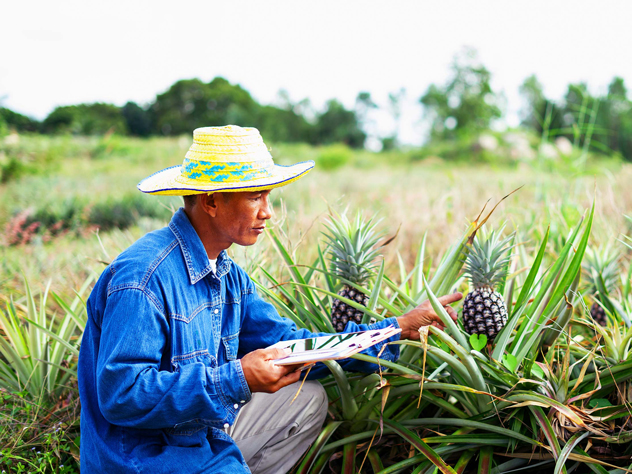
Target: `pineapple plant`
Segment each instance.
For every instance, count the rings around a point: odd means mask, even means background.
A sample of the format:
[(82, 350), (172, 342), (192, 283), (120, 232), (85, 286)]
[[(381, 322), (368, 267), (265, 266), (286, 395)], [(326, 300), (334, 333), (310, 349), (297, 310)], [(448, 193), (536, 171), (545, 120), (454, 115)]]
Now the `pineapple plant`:
[[(328, 244), (327, 253), (332, 272), (339, 277), (361, 287), (366, 287), (375, 267), (374, 261), (378, 254), (378, 250), (381, 246), (376, 245), (383, 235), (375, 230), (378, 223), (371, 219), (364, 221), (359, 213), (353, 221), (349, 221), (345, 215), (333, 214), (325, 225), (328, 232), (323, 232)], [(361, 323), (364, 313), (338, 299), (334, 299), (331, 311), (331, 321), (334, 328), (337, 332), (342, 332), (349, 321)], [(369, 297), (348, 284), (344, 283), (342, 289), (337, 293), (340, 297), (350, 299), (363, 306), (367, 306)]]
[[(602, 304), (603, 297), (614, 292), (616, 289), (620, 271), (619, 264), (620, 256), (611, 246), (607, 246), (600, 249), (591, 248), (587, 250), (585, 259), (582, 264), (587, 282), (585, 292), (591, 296), (593, 300), (590, 310), (590, 314), (594, 321), (603, 326), (607, 326), (607, 317), (606, 312)], [(600, 286), (605, 290), (605, 295), (601, 295)]]
[(468, 334), (486, 335), (488, 342), (492, 341), (507, 323), (507, 310), (502, 296), (496, 289), (505, 279), (510, 257), (507, 252), (514, 246), (510, 245), (513, 238), (513, 234), (504, 239), (500, 238), (498, 234), (492, 232), (482, 243), (478, 236), (474, 240), (465, 262), (465, 273), (469, 278), (473, 290), (468, 293), (463, 305), (463, 319), (464, 327)]

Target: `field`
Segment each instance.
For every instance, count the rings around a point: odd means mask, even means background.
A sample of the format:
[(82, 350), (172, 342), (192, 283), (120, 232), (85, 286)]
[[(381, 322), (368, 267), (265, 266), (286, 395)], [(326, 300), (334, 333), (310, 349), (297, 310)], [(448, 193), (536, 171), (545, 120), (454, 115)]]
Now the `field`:
[[(627, 189), (632, 178), (632, 165), (576, 152), (572, 157), (499, 160), (448, 161), (433, 156), (422, 159), (415, 150), (372, 153), (339, 147), (315, 148), (300, 144), (272, 144), (272, 153), (279, 164), (315, 159), (317, 169), (294, 184), (272, 192), (275, 214), (270, 230), (253, 248), (231, 248), (231, 255), (266, 288), (275, 304), (283, 304), (300, 317), (315, 310), (306, 300), (317, 301), (324, 322), (331, 302), (323, 278), (329, 270), (323, 265), (310, 283), (324, 292), (299, 286), (316, 258), (330, 210), (381, 219), (378, 227), (387, 237), (397, 237), (383, 249), (385, 276), (371, 280), (369, 295), (377, 291), (375, 313), (401, 314), (412, 302), (455, 287), (467, 290), (467, 282), (459, 276), (462, 258), (449, 259), (448, 248), (466, 248), (463, 237), (487, 203), (486, 213), (507, 194), (521, 188), (498, 205), (485, 227), (517, 232), (511, 279), (516, 287), (503, 293), (517, 307), (514, 310), (516, 332), (497, 338), (508, 353), (472, 348), (472, 342), (454, 326), (449, 340), (436, 335), (427, 340), (432, 349), (425, 372), (421, 368), (421, 348), (410, 345), (401, 364), (390, 365), (390, 374), (416, 375), (417, 379), (388, 377), (391, 397), (380, 412), (378, 402), (383, 398), (374, 387), (377, 381), (351, 377), (326, 379), (334, 414), (310, 460), (303, 463), (299, 472), (315, 472), (326, 466), (355, 473), (369, 451), (364, 472), (452, 472), (442, 466), (441, 456), (452, 467), (472, 459), (468, 472), (476, 472), (475, 459), (497, 467), (511, 459), (498, 457), (497, 452), (532, 453), (543, 465), (537, 469), (552, 472), (610, 472), (596, 462), (586, 463), (580, 457), (602, 455), (608, 469), (630, 465), (630, 337), (626, 335), (626, 319), (613, 309), (606, 336), (592, 326), (586, 309), (592, 302), (591, 295), (582, 293), (585, 282), (579, 278), (585, 243), (589, 249), (610, 245), (622, 255), (616, 289), (609, 296), (628, 315), (629, 251), (621, 241), (632, 234), (627, 216), (632, 196)], [(31, 319), (40, 314), (40, 326), (55, 328), (70, 312), (85, 318), (80, 300), (67, 307), (86, 280), (98, 276), (108, 262), (146, 232), (165, 226), (182, 199), (141, 195), (135, 185), (154, 171), (180, 163), (191, 139), (184, 137), (145, 140), (107, 136), (103, 138), (8, 136), (0, 149), (0, 228), (4, 239), (0, 248), (0, 301), (10, 314), (10, 297), (15, 301), (14, 313)], [(21, 462), (34, 472), (72, 472), (77, 447), (77, 398), (73, 378), (64, 378), (62, 386), (31, 392), (23, 381), (13, 388), (5, 382), (11, 369), (4, 363), (4, 375), (0, 377), (6, 407), (2, 416), (11, 421), (0, 430), (1, 465), (13, 469)], [(569, 391), (579, 389), (582, 396), (593, 390), (613, 408), (599, 423), (611, 425), (606, 437), (589, 430), (598, 449), (591, 450), (556, 415), (563, 412), (572, 421), (581, 412), (581, 427), (598, 423), (586, 417), (590, 395), (575, 399), (560, 394), (564, 378)], [(554, 344), (534, 341), (525, 355), (511, 341), (536, 329), (541, 331), (564, 314), (564, 299), (571, 305), (573, 332), (582, 339), (570, 343), (570, 329)], [(467, 380), (445, 374), (446, 364), (459, 358), (459, 364), (474, 364), (491, 395), (472, 394), (453, 388), (467, 386)], [(543, 394), (550, 386), (567, 411), (541, 401), (508, 396), (507, 386)], [(424, 429), (428, 419), (443, 413), (462, 421), (461, 429)], [(490, 420), (482, 396), (497, 397), (507, 404), (500, 423)], [(376, 427), (366, 421), (385, 416), (388, 435), (373, 447), (368, 442)], [(544, 367), (541, 384), (524, 384), (536, 362)], [(480, 425), (506, 427), (523, 436), (510, 440), (499, 430), (487, 432)], [(450, 266), (452, 277), (423, 286), (422, 274), (429, 280)], [(416, 409), (420, 378), (436, 375), (424, 385), (424, 402)], [(75, 358), (69, 346), (57, 361), (71, 367)], [(478, 444), (465, 436), (482, 428), (486, 442)], [(354, 411), (345, 400), (347, 388), (359, 398)], [(311, 329), (327, 328), (326, 324), (308, 318), (301, 322)], [(48, 284), (57, 297), (39, 302)], [(512, 467), (525, 466), (528, 455), (514, 457)], [(602, 387), (593, 388), (594, 373), (602, 372)], [(80, 327), (68, 331), (68, 340), (76, 342)], [(46, 459), (31, 453), (31, 447), (50, 453)], [(536, 256), (543, 242), (549, 239), (540, 262)], [(48, 418), (23, 407), (39, 407)], [(58, 344), (41, 332), (45, 345)], [(432, 436), (451, 436), (443, 445)], [(623, 374), (606, 381), (606, 371)], [(422, 240), (426, 238), (423, 258), (418, 255)], [(617, 349), (615, 357), (609, 350), (608, 338)], [(588, 228), (591, 206), (594, 204), (592, 227)], [(526, 277), (533, 268), (535, 282)], [(508, 378), (512, 371), (524, 379)], [(28, 426), (27, 435), (15, 428)], [(54, 430), (63, 425), (62, 437)], [(513, 367), (508, 355), (518, 359)], [(569, 378), (578, 382), (570, 389)], [(25, 290), (24, 279), (34, 296)]]

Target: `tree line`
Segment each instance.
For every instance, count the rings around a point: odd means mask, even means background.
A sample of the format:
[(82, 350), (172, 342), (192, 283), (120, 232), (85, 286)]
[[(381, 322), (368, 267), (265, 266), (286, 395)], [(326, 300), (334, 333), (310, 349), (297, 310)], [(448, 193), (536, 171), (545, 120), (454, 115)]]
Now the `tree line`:
[[(207, 83), (197, 79), (179, 80), (145, 107), (130, 101), (122, 107), (104, 103), (82, 104), (56, 107), (44, 120), (40, 122), (5, 108), (0, 108), (0, 132), (3, 126), (17, 130), (51, 134), (60, 133), (95, 135), (111, 132), (142, 137), (187, 134), (202, 124), (209, 126), (231, 124), (257, 127), (269, 142), (302, 142), (314, 144), (344, 143), (353, 148), (362, 148), (366, 142), (369, 117), (377, 107), (369, 92), (359, 92), (353, 108), (347, 108), (336, 99), (329, 100), (322, 111), (314, 112), (307, 99), (293, 103), (285, 92), (280, 92), (280, 105), (259, 104), (246, 89), (221, 77), (217, 77)], [(535, 76), (529, 76), (521, 85), (520, 92), (525, 104), (522, 110), (522, 126), (547, 139), (565, 135), (577, 146), (610, 154), (617, 154), (632, 162), (632, 106), (623, 78), (614, 77), (604, 95), (591, 95), (585, 83), (570, 84), (562, 100), (553, 100), (545, 96), (542, 85)], [(445, 84), (431, 84), (419, 100), (430, 123), (429, 142), (454, 141), (477, 135), (489, 129), (504, 113), (503, 95), (492, 89), (490, 71), (481, 64), (475, 50), (465, 50), (455, 56), (450, 76)], [(380, 138), (385, 149), (396, 147), (402, 103), (406, 94), (403, 90), (389, 95), (388, 109), (396, 125), (391, 135)]]

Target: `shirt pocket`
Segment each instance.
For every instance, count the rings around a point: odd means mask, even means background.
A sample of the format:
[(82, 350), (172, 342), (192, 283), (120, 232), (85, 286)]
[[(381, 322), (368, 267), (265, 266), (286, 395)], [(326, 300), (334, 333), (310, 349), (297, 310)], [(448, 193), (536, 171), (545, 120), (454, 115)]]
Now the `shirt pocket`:
[(171, 364), (174, 371), (178, 371), (181, 367), (193, 363), (199, 362), (203, 364), (207, 367), (214, 367), (218, 366), (216, 357), (210, 354), (207, 349), (194, 351), (186, 354), (172, 356), (171, 360)]
[(217, 304), (209, 303), (203, 303), (187, 313), (181, 314), (170, 313), (171, 336), (169, 341), (171, 346), (171, 362), (175, 369), (174, 361), (181, 365), (199, 361), (211, 366), (216, 366), (220, 341), (221, 315), (221, 304), (218, 300)]
[(231, 361), (236, 359), (237, 357), (239, 345), (239, 332), (226, 336), (222, 336), (222, 341), (224, 348), (227, 361)]

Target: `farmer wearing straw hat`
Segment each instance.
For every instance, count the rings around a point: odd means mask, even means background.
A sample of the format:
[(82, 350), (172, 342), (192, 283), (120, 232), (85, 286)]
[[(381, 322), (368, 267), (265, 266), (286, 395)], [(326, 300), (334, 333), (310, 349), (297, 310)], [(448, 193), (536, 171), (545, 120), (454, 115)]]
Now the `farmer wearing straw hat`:
[[(252, 245), (263, 232), (270, 216), (269, 191), (298, 179), (314, 168), (312, 160), (286, 167), (275, 165), (257, 129), (228, 126), (195, 129), (193, 142), (181, 166), (171, 167), (149, 176), (137, 186), (144, 193), (185, 196), (185, 205), (175, 213), (168, 226), (144, 236), (118, 256), (104, 271), (88, 299), (88, 319), (81, 346), (78, 371), (81, 402), (81, 472), (142, 473), (180, 472), (185, 473), (237, 472), (286, 473), (318, 435), (326, 415), (327, 397), (319, 382), (306, 382), (297, 399), (292, 403), (300, 373), (296, 368), (271, 363), (285, 354), (277, 349), (264, 349), (279, 341), (317, 336), (279, 316), (274, 307), (260, 298), (250, 277), (226, 255), (226, 249), (233, 244)], [(403, 338), (418, 338), (417, 328), (430, 324), (440, 325), (440, 320), (427, 302), (405, 315), (366, 326), (348, 322), (346, 332), (400, 325)], [(376, 365), (347, 359), (342, 367), (356, 371), (375, 371)], [(398, 358), (398, 345), (387, 346), (380, 358), (392, 361)], [(316, 365), (309, 378), (326, 375), (325, 368)], [(375, 356), (382, 350), (382, 342), (365, 353)], [(446, 305), (460, 298), (460, 293), (443, 298)]]

